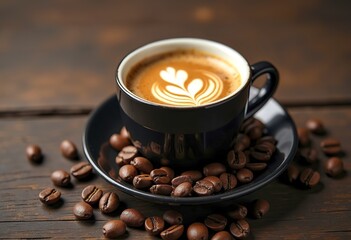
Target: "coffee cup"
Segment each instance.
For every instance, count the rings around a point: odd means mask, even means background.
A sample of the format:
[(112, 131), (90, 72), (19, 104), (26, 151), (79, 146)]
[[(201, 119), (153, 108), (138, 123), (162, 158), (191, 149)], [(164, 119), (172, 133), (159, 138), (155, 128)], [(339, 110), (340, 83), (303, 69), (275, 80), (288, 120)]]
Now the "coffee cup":
[[(278, 72), (272, 64), (264, 61), (250, 65), (240, 53), (233, 49), (220, 43), (204, 39), (188, 38), (175, 38), (157, 41), (143, 46), (131, 52), (119, 64), (116, 75), (117, 95), (122, 120), (129, 133), (132, 143), (137, 147), (141, 154), (153, 161), (157, 165), (169, 165), (180, 168), (186, 168), (214, 161), (225, 161), (225, 156), (228, 150), (232, 148), (242, 122), (260, 109), (271, 98), (277, 87), (279, 80)], [(249, 97), (250, 89), (254, 81), (261, 75), (266, 75), (265, 84), (260, 88), (257, 95)]]

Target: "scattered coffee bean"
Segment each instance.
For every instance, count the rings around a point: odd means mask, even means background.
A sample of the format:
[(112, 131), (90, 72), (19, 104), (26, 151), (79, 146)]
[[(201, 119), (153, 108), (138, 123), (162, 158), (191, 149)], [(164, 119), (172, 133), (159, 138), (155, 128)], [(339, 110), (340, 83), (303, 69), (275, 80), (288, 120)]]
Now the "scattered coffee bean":
[(300, 146), (305, 147), (309, 146), (311, 141), (310, 136), (309, 130), (307, 128), (303, 128), (299, 127), (298, 129), (297, 127), (297, 131), (299, 143)]
[(149, 190), (150, 190), (151, 193), (159, 195), (169, 196), (173, 190), (173, 187), (171, 185), (167, 184), (157, 184), (152, 186), (151, 186)]
[(246, 163), (245, 166), (248, 170), (249, 169), (254, 172), (258, 172), (263, 170), (267, 167), (267, 163), (263, 162), (256, 163), (252, 162), (248, 162), (250, 163)]
[(203, 177), (201, 172), (197, 170), (190, 170), (186, 171), (180, 174), (183, 176), (188, 176), (193, 180), (191, 181), (195, 182), (199, 180), (203, 178), (201, 177)]
[(127, 127), (123, 126), (120, 131), (120, 135), (125, 138), (130, 139), (130, 134), (126, 128)]
[(254, 118), (250, 118), (250, 119), (245, 120), (241, 127), (243, 132), (252, 140), (256, 140), (260, 138), (263, 134), (264, 124), (259, 120)]
[(237, 180), (241, 183), (248, 183), (252, 181), (254, 176), (252, 171), (246, 168), (241, 168), (243, 169), (238, 170), (236, 174), (236, 176)]
[(172, 180), (168, 177), (167, 172), (161, 169), (155, 169), (150, 172), (150, 176), (155, 184), (169, 184), (171, 181)]
[(189, 182), (184, 182), (179, 185), (173, 190), (171, 195), (175, 197), (186, 197), (191, 196), (192, 188), (192, 184)]
[(298, 167), (294, 164), (290, 164), (292, 165), (288, 166), (287, 171), (287, 180), (291, 183), (295, 183), (299, 177), (300, 173), (300, 171)]
[(213, 192), (214, 194), (214, 184), (213, 186), (212, 182), (205, 180), (200, 180), (196, 182), (193, 188), (193, 190), (197, 195), (202, 196), (207, 196), (212, 194)]
[(227, 213), (229, 217), (235, 220), (237, 220), (244, 219), (247, 215), (248, 211), (246, 207), (240, 204), (236, 204), (231, 207), (231, 208)]
[(28, 145), (26, 149), (26, 155), (28, 160), (34, 163), (40, 163), (42, 161), (43, 157), (41, 149), (38, 145)]
[(274, 145), (278, 144), (277, 143), (277, 140), (272, 136), (266, 135), (268, 136), (264, 136), (257, 140), (256, 143), (256, 144), (260, 144), (266, 142), (268, 142)]
[(225, 191), (231, 190), (235, 188), (237, 184), (237, 180), (235, 176), (235, 175), (228, 173), (222, 173), (219, 178), (220, 178), (221, 182), (222, 182), (222, 186)]
[(184, 231), (184, 226), (182, 225), (174, 225), (170, 227), (161, 232), (161, 234), (160, 235), (163, 240), (175, 240), (179, 239), (182, 235)]
[(275, 145), (272, 144), (268, 142), (263, 142), (259, 144), (256, 144), (250, 153), (251, 156), (255, 159), (261, 161), (269, 161), (271, 158), (276, 149)]
[(219, 231), (221, 232), (217, 232), (216, 235), (215, 233), (211, 239), (212, 240), (233, 240), (233, 238), (231, 234), (229, 232), (225, 231)]
[(234, 146), (234, 151), (243, 151), (248, 148), (249, 148), (250, 144), (251, 144), (251, 140), (250, 139), (247, 135), (243, 134), (239, 133), (241, 134), (238, 134), (235, 145)]
[(123, 165), (119, 170), (119, 176), (125, 181), (129, 183), (133, 183), (132, 182), (134, 178), (134, 177), (138, 175), (138, 171), (137, 170), (133, 165), (127, 164), (128, 165)]
[(133, 178), (133, 186), (138, 189), (142, 189), (149, 188), (153, 185), (153, 181), (149, 174), (140, 174), (142, 175), (138, 175)]
[(119, 151), (120, 151), (125, 147), (129, 145), (130, 145), (130, 140), (124, 136), (120, 134), (114, 133), (116, 134), (112, 134), (109, 140), (110, 145), (115, 149)]
[(325, 133), (325, 130), (324, 125), (321, 120), (317, 119), (310, 119), (306, 122), (306, 126), (309, 131), (315, 134), (319, 134), (320, 135)]
[(56, 203), (60, 200), (61, 194), (61, 192), (53, 188), (49, 187), (47, 188), (46, 188), (39, 193), (39, 198), (41, 202), (47, 205), (51, 205)]
[(227, 162), (230, 168), (235, 170), (243, 168), (247, 162), (246, 155), (241, 151), (236, 151), (232, 150), (228, 152), (227, 157)]
[(51, 175), (51, 179), (54, 185), (61, 187), (65, 187), (70, 185), (70, 174), (63, 170), (55, 170)]
[(182, 183), (187, 182), (188, 182), (192, 184), (193, 182), (191, 178), (189, 176), (185, 175), (180, 175), (182, 176), (178, 176), (174, 178), (173, 178), (171, 182), (173, 187), (176, 187)]
[(68, 140), (65, 140), (61, 142), (60, 149), (63, 156), (69, 159), (74, 160), (78, 158), (78, 151), (76, 146), (73, 142)]
[(110, 213), (114, 211), (118, 208), (120, 202), (119, 198), (117, 194), (113, 192), (107, 192), (100, 198), (99, 203), (99, 208), (102, 213)]
[(206, 180), (210, 182), (214, 185), (214, 192), (219, 192), (222, 188), (222, 182), (218, 177), (214, 176), (208, 176), (206, 177), (202, 180)]
[(120, 218), (128, 227), (140, 227), (144, 225), (145, 216), (139, 211), (136, 209), (129, 208), (127, 209), (126, 209), (121, 213)]
[(305, 168), (300, 174), (300, 182), (306, 187), (311, 188), (315, 186), (319, 183), (320, 179), (320, 175), (319, 172), (312, 170), (314, 169), (309, 168)]
[(154, 168), (152, 163), (147, 159), (143, 157), (136, 157), (129, 163), (132, 165), (138, 170), (143, 173), (150, 174), (150, 173)]
[(263, 217), (263, 216), (267, 214), (270, 208), (270, 204), (267, 200), (263, 199), (256, 199), (252, 204), (251, 210), (251, 214), (254, 218), (259, 219)]
[(77, 219), (83, 220), (90, 219), (93, 215), (93, 210), (92, 206), (87, 203), (82, 201), (74, 205), (73, 212)]
[(336, 177), (342, 174), (344, 170), (344, 165), (342, 159), (338, 157), (331, 157), (326, 161), (324, 166), (324, 170), (327, 175), (331, 177)]
[(94, 205), (98, 203), (103, 194), (103, 191), (94, 185), (90, 185), (86, 187), (82, 190), (81, 196), (84, 201), (91, 205)]
[(116, 162), (118, 166), (122, 166), (126, 164), (130, 164), (130, 163), (134, 158), (138, 156), (138, 151), (136, 147), (132, 146), (126, 146), (119, 152), (116, 158)]
[(151, 235), (155, 236), (159, 234), (164, 230), (165, 224), (164, 220), (161, 217), (157, 216), (154, 216), (146, 218), (144, 225), (145, 226), (145, 230)]
[(211, 214), (206, 217), (204, 221), (205, 225), (210, 229), (216, 231), (221, 231), (226, 227), (227, 223), (227, 218), (224, 216), (220, 214)]
[(78, 179), (79, 180), (81, 180), (89, 178), (91, 176), (92, 176), (93, 171), (92, 167), (89, 163), (85, 162), (80, 162), (71, 167), (70, 171), (71, 175)]
[(103, 231), (103, 235), (107, 238), (117, 238), (125, 234), (126, 230), (126, 224), (121, 220), (110, 220), (105, 224), (104, 225), (102, 231)]
[(250, 227), (247, 221), (243, 219), (237, 221), (232, 223), (230, 226), (230, 231), (233, 236), (238, 239), (243, 239), (247, 237), (249, 235), (250, 231)]
[(339, 140), (333, 138), (329, 138), (324, 140), (320, 143), (320, 145), (323, 151), (326, 155), (336, 155), (340, 154), (342, 149), (341, 148), (341, 144)]
[(195, 222), (190, 225), (187, 230), (187, 239), (190, 240), (203, 240), (208, 239), (208, 235), (209, 235), (208, 229), (205, 224), (199, 222)]
[(307, 163), (311, 164), (317, 162), (318, 158), (318, 153), (316, 149), (314, 148), (304, 148), (300, 150), (300, 153), (303, 160)]
[(169, 167), (163, 166), (162, 167), (158, 168), (163, 170), (166, 171), (167, 175), (170, 179), (173, 179), (175, 177), (175, 173), (174, 170)]
[(203, 168), (203, 174), (206, 176), (218, 176), (223, 173), (226, 172), (226, 168), (224, 164), (216, 162), (208, 164)]
[(162, 216), (165, 222), (166, 222), (170, 225), (179, 225), (183, 223), (183, 217), (181, 213), (177, 211), (173, 210), (166, 210), (168, 211), (164, 212), (163, 216)]

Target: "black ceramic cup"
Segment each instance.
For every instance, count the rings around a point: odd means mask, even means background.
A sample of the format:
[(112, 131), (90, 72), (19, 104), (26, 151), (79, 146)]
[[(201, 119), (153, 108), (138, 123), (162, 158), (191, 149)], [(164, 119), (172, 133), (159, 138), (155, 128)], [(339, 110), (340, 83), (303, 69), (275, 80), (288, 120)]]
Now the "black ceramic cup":
[[(251, 65), (235, 50), (220, 43), (202, 39), (188, 38), (176, 38), (153, 42), (135, 50), (125, 57), (118, 66), (116, 75), (117, 91), (117, 97), (121, 110), (122, 120), (130, 134), (132, 142), (144, 156), (150, 159), (156, 164), (173, 166), (179, 168), (187, 168), (212, 161), (225, 160), (225, 156), (228, 150), (233, 147), (233, 143), (243, 120), (251, 116), (257, 111), (271, 98), (277, 87), (279, 79), (278, 72), (274, 66), (268, 62), (259, 62)], [(146, 58), (179, 49), (193, 49), (217, 56), (229, 63), (233, 63), (240, 73), (242, 82), (241, 86), (235, 91), (221, 99), (204, 105), (196, 106), (169, 106), (148, 101), (132, 93), (126, 86), (126, 78), (131, 68)], [(266, 75), (266, 82), (257, 95), (249, 99), (249, 91), (253, 82), (261, 75)]]

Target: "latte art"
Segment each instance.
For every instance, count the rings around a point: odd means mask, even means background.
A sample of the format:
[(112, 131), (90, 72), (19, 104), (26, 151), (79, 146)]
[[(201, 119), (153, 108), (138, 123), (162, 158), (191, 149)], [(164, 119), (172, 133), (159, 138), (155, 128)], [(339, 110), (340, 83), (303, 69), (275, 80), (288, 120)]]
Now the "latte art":
[(161, 71), (160, 74), (161, 79), (168, 83), (165, 85), (158, 83), (160, 82), (155, 82), (152, 86), (151, 93), (152, 91), (153, 96), (162, 102), (171, 105), (187, 106), (192, 105), (196, 106), (205, 104), (213, 101), (217, 99), (220, 95), (223, 89), (223, 83), (221, 79), (213, 73), (199, 70), (195, 70), (200, 77), (199, 78), (191, 79), (188, 78), (188, 73), (183, 70), (177, 70), (172, 67), (167, 67), (166, 69)]

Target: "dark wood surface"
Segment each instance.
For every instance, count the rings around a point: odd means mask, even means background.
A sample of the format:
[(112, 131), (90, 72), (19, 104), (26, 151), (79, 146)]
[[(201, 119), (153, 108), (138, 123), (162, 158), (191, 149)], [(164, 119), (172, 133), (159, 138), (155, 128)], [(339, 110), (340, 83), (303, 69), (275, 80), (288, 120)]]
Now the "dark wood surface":
[[(351, 5), (348, 1), (233, 1), (154, 1), (0, 1), (0, 192), (0, 239), (39, 238), (87, 238), (103, 238), (101, 228), (108, 219), (117, 218), (124, 207), (135, 207), (147, 215), (160, 214), (170, 207), (153, 204), (136, 199), (115, 189), (98, 176), (87, 182), (73, 181), (73, 188), (68, 189), (62, 188), (63, 202), (54, 208), (44, 206), (38, 199), (38, 193), (47, 186), (52, 186), (50, 175), (52, 171), (60, 168), (68, 170), (76, 162), (65, 159), (60, 155), (59, 144), (64, 139), (70, 139), (78, 145), (83, 160), (81, 138), (89, 112), (114, 92), (114, 75), (117, 64), (123, 56), (136, 47), (157, 39), (185, 36), (206, 38), (222, 42), (240, 51), (252, 63), (261, 60), (270, 60), (280, 70), (281, 82), (275, 98), (286, 107), (298, 126), (304, 126), (305, 122), (312, 117), (322, 119), (328, 130), (328, 135), (341, 140), (344, 153), (345, 175), (337, 179), (326, 177), (321, 168), (326, 158), (321, 152), (318, 167), (321, 172), (321, 184), (310, 190), (301, 190), (277, 181), (246, 197), (248, 199), (265, 198), (271, 202), (271, 212), (261, 220), (249, 220), (252, 231), (250, 239), (351, 239), (351, 181), (350, 172), (351, 102), (349, 69), (351, 64), (351, 16), (349, 12)], [(81, 189), (92, 182), (106, 191), (111, 190), (118, 192), (122, 203), (117, 212), (111, 215), (103, 215), (96, 209), (92, 221), (77, 221), (72, 213), (72, 207), (80, 198)], [(43, 163), (39, 165), (30, 164), (25, 157), (25, 147), (33, 142), (42, 146), (45, 156)], [(211, 207), (181, 207), (180, 209), (189, 221), (210, 211)], [(154, 239), (141, 230), (128, 229), (127, 239)], [(315, 143), (319, 142), (322, 138), (315, 137)]]

